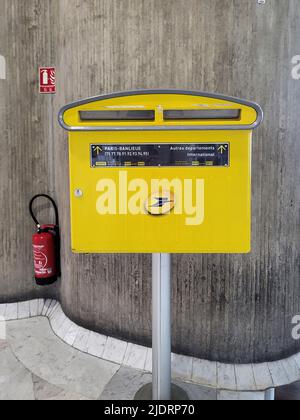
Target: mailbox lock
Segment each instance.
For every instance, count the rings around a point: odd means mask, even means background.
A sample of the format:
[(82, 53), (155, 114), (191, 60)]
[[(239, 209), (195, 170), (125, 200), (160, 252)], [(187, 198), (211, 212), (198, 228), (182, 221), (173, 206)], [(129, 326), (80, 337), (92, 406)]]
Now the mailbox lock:
[(75, 189), (75, 193), (74, 191), (75, 197), (79, 198), (83, 196), (83, 193), (81, 189)]

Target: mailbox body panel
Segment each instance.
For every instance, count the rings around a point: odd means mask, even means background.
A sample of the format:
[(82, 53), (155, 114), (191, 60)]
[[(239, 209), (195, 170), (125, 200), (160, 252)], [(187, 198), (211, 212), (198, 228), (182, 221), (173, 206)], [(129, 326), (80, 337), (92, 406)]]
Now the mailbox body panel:
[[(250, 253), (251, 228), (251, 131), (235, 131), (229, 130), (203, 131), (127, 131), (121, 132), (115, 131), (69, 132), (71, 218), (72, 250), (78, 253), (150, 253), (156, 252), (179, 253)], [(230, 144), (229, 166), (161, 167), (121, 167), (116, 168), (91, 166), (91, 145), (142, 144), (153, 144)], [(176, 207), (181, 199), (175, 195), (175, 208), (168, 214), (160, 216), (152, 216), (146, 211), (142, 214), (120, 214), (119, 202), (120, 192), (124, 202), (124, 190), (127, 190), (128, 202), (134, 195), (135, 191), (128, 191), (127, 186), (136, 179), (142, 179), (148, 187), (148, 192), (143, 195), (145, 202), (151, 193), (151, 179), (181, 180), (183, 186), (185, 179), (192, 185), (194, 199), (197, 195), (200, 205), (199, 214), (190, 215), (185, 212), (176, 215)], [(106, 180), (115, 186), (117, 214), (99, 214), (97, 207), (99, 197), (103, 197), (103, 191), (97, 191), (102, 180)], [(195, 224), (187, 224), (187, 220), (194, 217)], [(83, 196), (77, 197), (74, 192), (79, 189)], [(189, 213), (193, 207), (188, 206)]]

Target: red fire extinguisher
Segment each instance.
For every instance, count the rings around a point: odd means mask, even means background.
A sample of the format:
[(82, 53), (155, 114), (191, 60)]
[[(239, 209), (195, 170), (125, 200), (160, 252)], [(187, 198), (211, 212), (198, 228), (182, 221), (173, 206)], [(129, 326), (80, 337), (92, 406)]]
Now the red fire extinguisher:
[[(29, 205), (29, 209), (31, 216), (37, 227), (37, 232), (32, 237), (34, 271), (36, 283), (41, 286), (49, 285), (54, 283), (60, 275), (60, 242), (59, 221), (57, 205), (51, 197), (45, 194), (38, 194), (32, 198)], [(34, 201), (41, 197), (47, 198), (53, 205), (55, 212), (55, 224), (47, 224), (41, 225), (35, 216), (32, 209)]]

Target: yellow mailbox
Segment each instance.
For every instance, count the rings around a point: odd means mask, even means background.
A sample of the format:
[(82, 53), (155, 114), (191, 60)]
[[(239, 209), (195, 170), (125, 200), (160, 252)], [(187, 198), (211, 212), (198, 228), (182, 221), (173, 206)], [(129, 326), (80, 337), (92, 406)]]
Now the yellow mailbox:
[(75, 253), (246, 253), (250, 251), (251, 241), (251, 145), (252, 131), (262, 122), (263, 114), (259, 104), (215, 94), (172, 90), (155, 90), (118, 93), (92, 98), (67, 105), (60, 111), (59, 122), (69, 133), (71, 218), (72, 248)]

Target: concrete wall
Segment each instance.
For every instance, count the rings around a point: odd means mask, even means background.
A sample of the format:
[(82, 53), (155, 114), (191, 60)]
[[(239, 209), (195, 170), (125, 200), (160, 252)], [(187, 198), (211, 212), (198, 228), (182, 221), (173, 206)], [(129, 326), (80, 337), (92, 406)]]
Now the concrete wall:
[[(255, 0), (27, 0), (0, 0), (0, 52), (7, 60), (7, 79), (0, 82), (0, 301), (5, 302), (44, 296), (59, 296), (66, 314), (83, 325), (107, 334), (150, 345), (151, 327), (151, 255), (72, 255), (70, 251), (69, 220), (67, 135), (57, 124), (57, 113), (62, 105), (77, 99), (114, 91), (144, 88), (178, 88), (211, 91), (246, 98), (261, 103), (266, 113), (265, 124), (255, 133), (253, 149), (253, 252), (249, 255), (179, 255), (173, 257), (173, 347), (177, 352), (225, 362), (256, 362), (280, 358), (300, 350), (300, 343), (291, 339), (291, 318), (300, 311), (299, 235), (300, 119), (300, 82), (292, 78), (292, 57), (300, 53), (300, 0), (267, 0), (266, 6), (258, 6)], [(63, 277), (61, 282), (46, 289), (38, 289), (32, 282), (31, 241), (33, 227), (26, 206), (32, 195), (39, 192), (52, 193), (59, 205), (63, 235), (62, 239)], [(54, 96), (38, 94), (38, 66), (55, 65), (57, 70), (58, 93)], [(48, 209), (41, 208), (48, 222)]]

